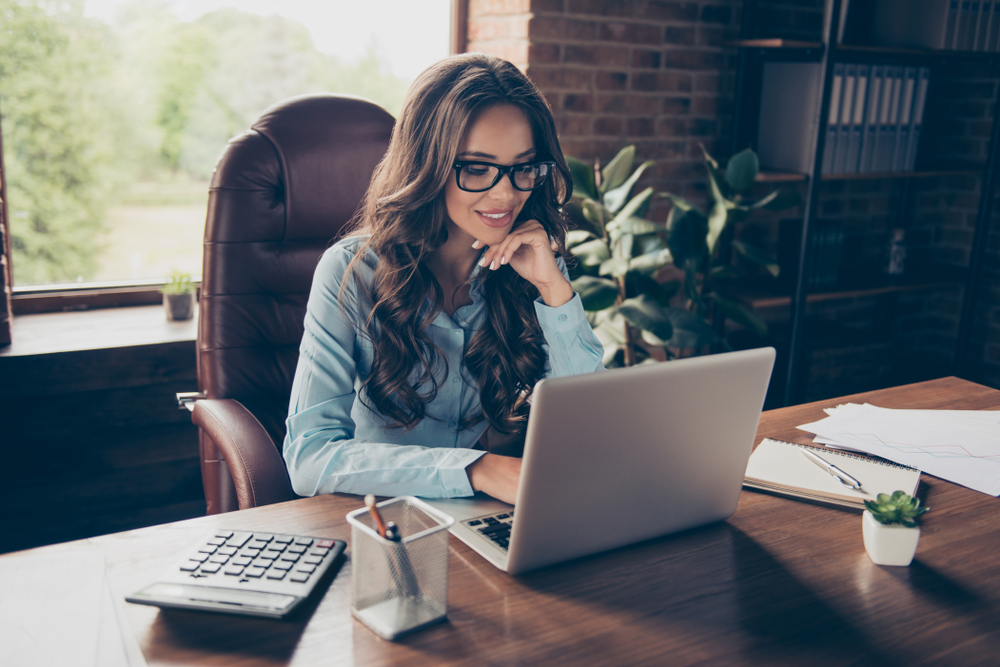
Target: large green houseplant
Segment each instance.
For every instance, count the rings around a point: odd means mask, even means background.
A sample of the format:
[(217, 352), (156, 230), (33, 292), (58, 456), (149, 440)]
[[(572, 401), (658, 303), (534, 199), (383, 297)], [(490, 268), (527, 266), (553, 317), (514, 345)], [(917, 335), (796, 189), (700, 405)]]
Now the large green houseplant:
[[(632, 191), (642, 175), (654, 163), (646, 162), (634, 168), (635, 148), (629, 145), (604, 166), (591, 167), (576, 158), (567, 158), (574, 178), (574, 195), (568, 208), (577, 225), (567, 236), (567, 247), (576, 259), (573, 286), (581, 295), (587, 315), (605, 349), (605, 366), (630, 366), (649, 359), (649, 346), (662, 348), (669, 359), (679, 347), (699, 350), (710, 346), (727, 347), (707, 321), (713, 306), (726, 316), (763, 335), (767, 326), (749, 310), (715, 290), (713, 284), (738, 272), (719, 251), (719, 240), (725, 228), (759, 208), (782, 210), (798, 203), (797, 194), (776, 191), (755, 202), (747, 197), (759, 170), (758, 156), (748, 149), (732, 157), (724, 171), (706, 151), (705, 161), (709, 182), (709, 207), (707, 213), (677, 195), (656, 193), (649, 186), (633, 196)], [(731, 245), (743, 257), (777, 275), (778, 265), (762, 251), (736, 240)], [(655, 196), (668, 197), (673, 204), (664, 226), (645, 219)], [(663, 281), (656, 278), (671, 263), (683, 272), (683, 281)], [(683, 283), (684, 308), (671, 304)]]

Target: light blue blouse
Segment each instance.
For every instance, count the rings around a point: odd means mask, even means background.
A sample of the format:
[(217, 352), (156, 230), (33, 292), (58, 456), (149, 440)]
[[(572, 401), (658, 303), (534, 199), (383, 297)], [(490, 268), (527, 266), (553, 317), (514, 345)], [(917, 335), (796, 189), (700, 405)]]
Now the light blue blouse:
[[(369, 376), (374, 350), (366, 335), (360, 335), (368, 310), (359, 307), (355, 280), (345, 286), (343, 301), (338, 295), (346, 269), (365, 241), (355, 236), (337, 243), (323, 255), (315, 273), (306, 313), (303, 339), (291, 394), (283, 456), (296, 494), (307, 496), (336, 492), (393, 496), (460, 497), (474, 494), (465, 469), (485, 452), (473, 448), (488, 425), (485, 421), (463, 431), (458, 427), (463, 418), (480, 412), (479, 390), (462, 363), (468, 343), (485, 320), (486, 310), (481, 293), (480, 268), (476, 266), (469, 278), (472, 303), (457, 309), (451, 318), (441, 310), (426, 331), (447, 362), (434, 368), (439, 390), (435, 399), (427, 404), (427, 416), (410, 431), (387, 427), (383, 417), (367, 407), (361, 383)], [(534, 305), (546, 342), (546, 377), (587, 373), (602, 369), (602, 347), (586, 319), (578, 293), (567, 303), (554, 309), (538, 299)], [(370, 281), (378, 258), (368, 249), (359, 261), (362, 279)], [(559, 258), (559, 267), (566, 274), (565, 263)], [(434, 307), (429, 297), (424, 307)]]

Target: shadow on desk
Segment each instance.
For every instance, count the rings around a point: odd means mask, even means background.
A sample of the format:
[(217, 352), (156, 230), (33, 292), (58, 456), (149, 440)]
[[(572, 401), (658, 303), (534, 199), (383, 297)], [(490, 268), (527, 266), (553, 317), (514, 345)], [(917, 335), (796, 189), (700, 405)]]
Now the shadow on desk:
[[(573, 630), (580, 638), (573, 655), (548, 656), (570, 661), (584, 661), (605, 642), (604, 634), (613, 628), (616, 618), (622, 624), (639, 625), (647, 630), (641, 640), (622, 646), (622, 664), (643, 663), (668, 655), (674, 664), (726, 664), (737, 663), (806, 665), (822, 654), (824, 664), (876, 664), (890, 666), (907, 664), (904, 660), (873, 645), (865, 628), (858, 628), (847, 615), (830, 606), (749, 536), (726, 522), (604, 554), (567, 566), (539, 571), (520, 578), (543, 599), (571, 600), (581, 619)], [(524, 631), (539, 633), (537, 625)], [(534, 614), (536, 622), (546, 614)]]

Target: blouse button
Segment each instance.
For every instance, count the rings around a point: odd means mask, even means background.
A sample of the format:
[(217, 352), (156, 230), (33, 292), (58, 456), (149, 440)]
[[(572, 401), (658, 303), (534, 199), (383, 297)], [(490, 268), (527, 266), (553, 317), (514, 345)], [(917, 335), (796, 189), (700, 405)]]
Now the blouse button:
[(561, 314), (557, 317), (558, 321), (563, 322), (567, 321), (568, 317), (566, 314)]

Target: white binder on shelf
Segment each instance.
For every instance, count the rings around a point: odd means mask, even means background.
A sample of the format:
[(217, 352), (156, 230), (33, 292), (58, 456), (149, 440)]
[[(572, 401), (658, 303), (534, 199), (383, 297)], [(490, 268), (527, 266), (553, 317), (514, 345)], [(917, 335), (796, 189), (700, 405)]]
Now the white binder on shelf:
[[(833, 78), (831, 85), (831, 94), (828, 113), (827, 135), (825, 143), (821, 173), (826, 174), (835, 173), (835, 157), (839, 138), (841, 99), (844, 87), (844, 63), (835, 63)], [(821, 73), (818, 67), (816, 72)]]
[(857, 65), (853, 63), (846, 63), (844, 67), (841, 104), (840, 105), (836, 150), (831, 173), (845, 173), (847, 170), (846, 166), (852, 129), (854, 101), (855, 97), (857, 76)]
[(926, 100), (930, 72), (929, 68), (921, 67), (918, 72), (909, 131), (908, 145), (906, 155), (905, 169), (910, 172), (915, 169), (917, 152), (922, 122), (923, 111)]
[(896, 134), (896, 139), (893, 154), (892, 172), (901, 172), (907, 169), (906, 162), (909, 140), (910, 125), (912, 116), (912, 110), (916, 85), (917, 67), (906, 67), (903, 71), (902, 85), (900, 99), (900, 104)]
[(845, 173), (858, 173), (861, 147), (863, 139), (865, 115), (869, 81), (870, 65), (860, 63), (857, 67), (850, 135), (846, 157)]
[(977, 0), (973, 5), (977, 5), (975, 12), (975, 24), (972, 33), (972, 39), (971, 50), (976, 51), (985, 51), (985, 44), (986, 42), (992, 3), (990, 0)]
[(873, 160), (873, 171), (879, 173), (891, 172), (898, 118), (902, 68), (897, 66), (886, 66), (884, 71), (883, 84), (883, 102), (876, 150)]
[(859, 173), (872, 173), (872, 156), (877, 134), (880, 115), (880, 108), (882, 88), (883, 65), (875, 64), (870, 66), (862, 132), (861, 147), (858, 166)]

